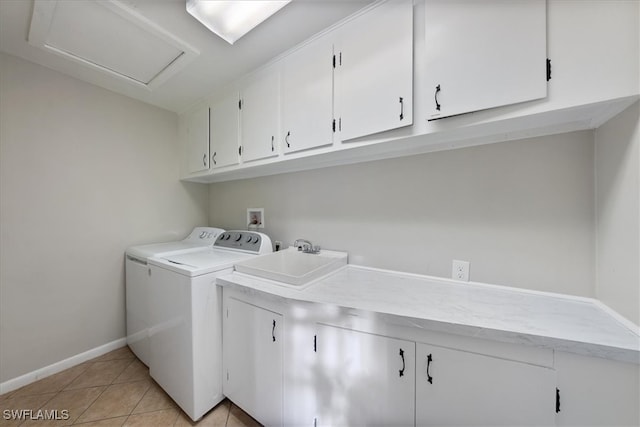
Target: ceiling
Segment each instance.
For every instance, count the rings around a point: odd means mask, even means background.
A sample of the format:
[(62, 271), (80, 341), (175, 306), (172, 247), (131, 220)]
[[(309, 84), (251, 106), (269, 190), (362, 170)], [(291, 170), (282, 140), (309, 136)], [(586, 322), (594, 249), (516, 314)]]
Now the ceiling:
[[(295, 0), (232, 45), (212, 33), (186, 12), (185, 0), (120, 0), (97, 3), (93, 0), (45, 0), (37, 3), (33, 0), (0, 0), (0, 51), (20, 57), (79, 79), (177, 113), (183, 113), (200, 100), (214, 93), (241, 76), (369, 4), (374, 0)], [(50, 31), (49, 37), (56, 43), (69, 43), (73, 50), (83, 53), (89, 60), (77, 60), (62, 49), (43, 49), (46, 30)], [(158, 55), (139, 58), (129, 52), (118, 53), (118, 40), (120, 48), (142, 43), (154, 44), (152, 48), (139, 51)], [(174, 55), (173, 49), (180, 49), (186, 53), (155, 77), (153, 66), (157, 62), (162, 69)], [(42, 25), (43, 8), (64, 17), (58, 21)], [(129, 28), (123, 27), (114, 32), (113, 37), (106, 37), (99, 30), (106, 31), (124, 21), (136, 24)], [(100, 69), (92, 65), (94, 55), (112, 62)], [(134, 75), (134, 80), (110, 71), (115, 67), (110, 64), (122, 67), (127, 75)], [(158, 40), (168, 41), (166, 57), (159, 53), (161, 44)], [(135, 73), (136, 60), (143, 71), (139, 79)], [(149, 30), (148, 37), (139, 38), (141, 28)], [(31, 21), (34, 8), (40, 23)], [(112, 12), (110, 16), (100, 16), (101, 11)], [(66, 34), (64, 29), (76, 25), (76, 26)], [(96, 28), (95, 35), (88, 34)]]

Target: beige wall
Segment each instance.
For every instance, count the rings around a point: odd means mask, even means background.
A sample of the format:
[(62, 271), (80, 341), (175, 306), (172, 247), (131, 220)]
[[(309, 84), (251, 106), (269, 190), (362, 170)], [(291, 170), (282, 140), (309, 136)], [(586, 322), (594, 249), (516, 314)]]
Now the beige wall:
[(596, 245), (598, 264), (596, 279), (597, 297), (605, 303), (636, 324), (640, 325), (640, 122), (640, 106), (636, 103), (595, 131), (595, 157), (596, 161), (597, 241)]
[(131, 244), (183, 237), (193, 226), (207, 224), (207, 187), (196, 184), (185, 184), (178, 181), (177, 115), (73, 79), (14, 57), (0, 54), (0, 383), (94, 348), (125, 336), (124, 264), (123, 251)]
[(209, 224), (226, 228), (246, 228), (246, 208), (265, 207), (265, 231), (273, 238), (290, 244), (295, 238), (307, 238), (324, 248), (348, 250), (351, 263), (396, 270), (450, 277), (452, 259), (470, 260), (471, 280), (586, 296), (594, 296), (594, 154), (593, 131), (585, 131), (533, 139), (503, 143), (416, 156), (210, 185)]

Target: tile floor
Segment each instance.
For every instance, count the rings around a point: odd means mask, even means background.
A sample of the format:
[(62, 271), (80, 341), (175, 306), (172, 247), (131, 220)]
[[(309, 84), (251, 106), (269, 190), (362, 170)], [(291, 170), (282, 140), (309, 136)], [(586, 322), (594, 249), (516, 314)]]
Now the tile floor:
[[(228, 400), (223, 401), (209, 412), (197, 423), (192, 422), (171, 399), (151, 378), (147, 367), (138, 360), (127, 346), (114, 351), (0, 396), (0, 426), (63, 426), (70, 425), (93, 426), (205, 426), (251, 427), (261, 425)], [(51, 420), (33, 419), (21, 420), (5, 419), (6, 410), (30, 410), (35, 418), (39, 410), (57, 410), (60, 416), (63, 410), (68, 410), (68, 420)]]

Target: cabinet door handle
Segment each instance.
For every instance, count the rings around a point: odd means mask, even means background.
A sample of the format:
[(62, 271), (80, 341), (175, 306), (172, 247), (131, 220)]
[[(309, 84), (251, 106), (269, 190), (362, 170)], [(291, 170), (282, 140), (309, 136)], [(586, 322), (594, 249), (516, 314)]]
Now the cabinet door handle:
[(271, 150), (273, 153), (274, 149), (274, 137), (272, 134), (271, 141)]
[(440, 112), (441, 106), (438, 101), (438, 95), (441, 90), (441, 89), (440, 85), (437, 85), (436, 88), (434, 96), (434, 98), (436, 106), (436, 110)]
[(215, 158), (217, 154), (217, 152), (214, 152), (212, 156), (212, 160), (214, 165), (218, 164), (217, 163), (215, 159)]
[(431, 376), (429, 371), (431, 362), (433, 361), (432, 357), (432, 353), (427, 356), (427, 367), (426, 371), (427, 375), (427, 381), (431, 384), (433, 384), (433, 377)]
[(399, 97), (399, 101), (401, 109), (400, 110), (400, 114), (399, 118), (401, 122), (402, 121), (404, 116), (403, 113), (403, 108), (404, 106), (403, 101), (403, 97)]
[(203, 156), (203, 166), (207, 167), (205, 166), (207, 166), (206, 159), (207, 161), (207, 155), (206, 152)]
[(402, 350), (400, 347), (399, 354), (402, 360), (402, 369), (399, 370), (399, 375), (400, 377), (404, 376), (405, 366), (405, 361), (403, 348)]
[(274, 342), (276, 341), (275, 332), (276, 322), (277, 321), (273, 320), (272, 329), (272, 341)]
[(285, 141), (287, 145), (287, 147), (290, 147), (289, 139), (290, 135), (290, 131), (288, 131), (286, 136), (285, 137)]

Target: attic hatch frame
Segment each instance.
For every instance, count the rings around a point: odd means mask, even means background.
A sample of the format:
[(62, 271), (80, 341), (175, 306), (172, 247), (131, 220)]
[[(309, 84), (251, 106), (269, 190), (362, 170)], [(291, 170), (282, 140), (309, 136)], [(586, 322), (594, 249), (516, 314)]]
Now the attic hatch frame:
[(83, 66), (126, 82), (137, 87), (152, 91), (181, 71), (201, 53), (199, 51), (174, 35), (127, 6), (116, 0), (101, 1), (93, 4), (113, 13), (138, 29), (166, 44), (169, 47), (179, 51), (176, 57), (160, 69), (147, 81), (142, 81), (122, 73), (109, 67), (67, 51), (60, 47), (52, 46), (47, 42), (59, 0), (34, 0), (33, 12), (27, 41), (30, 45), (74, 62)]

